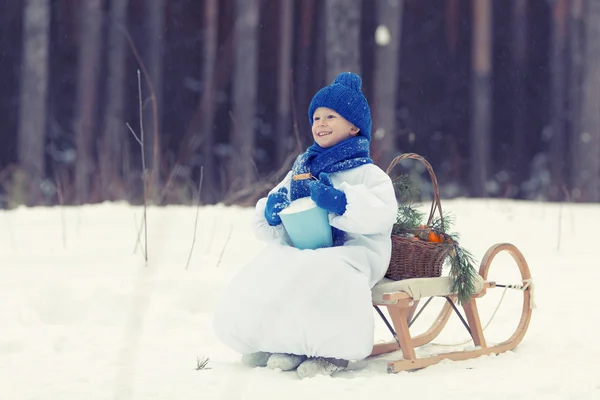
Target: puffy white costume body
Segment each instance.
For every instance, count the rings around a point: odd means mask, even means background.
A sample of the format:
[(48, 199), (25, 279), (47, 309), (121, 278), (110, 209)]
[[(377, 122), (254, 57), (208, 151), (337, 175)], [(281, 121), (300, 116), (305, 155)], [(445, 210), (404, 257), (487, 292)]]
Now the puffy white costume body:
[[(259, 199), (255, 208), (254, 231), (258, 238), (268, 243), (264, 250), (240, 271), (222, 296), (215, 313), (214, 326), (217, 336), (226, 344), (243, 355), (256, 352), (288, 353), (313, 357), (331, 357), (349, 360), (363, 359), (371, 353), (373, 344), (374, 318), (371, 300), (371, 289), (384, 275), (389, 264), (391, 252), (391, 231), (397, 215), (397, 205), (392, 182), (386, 173), (372, 163), (330, 174), (334, 187), (344, 192), (348, 201), (344, 215), (329, 214), (330, 225), (346, 232), (346, 240), (343, 246), (311, 250), (300, 250), (291, 246), (283, 225), (270, 226), (264, 216), (266, 198)], [(271, 190), (271, 194), (283, 186), (289, 187), (292, 176), (291, 171), (280, 184)]]

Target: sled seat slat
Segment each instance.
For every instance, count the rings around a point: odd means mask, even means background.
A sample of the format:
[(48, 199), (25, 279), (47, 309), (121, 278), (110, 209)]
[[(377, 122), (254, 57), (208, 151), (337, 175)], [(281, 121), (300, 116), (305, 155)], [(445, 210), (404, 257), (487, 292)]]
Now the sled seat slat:
[[(412, 300), (416, 301), (424, 298), (436, 296), (448, 296), (454, 293), (450, 290), (453, 279), (449, 276), (441, 276), (443, 277), (425, 278), (414, 278), (396, 281), (386, 278), (383, 279), (372, 288), (372, 300), (373, 304), (384, 305), (395, 304), (399, 301), (408, 300)], [(475, 280), (476, 293), (481, 292), (485, 285), (484, 279), (478, 274)]]

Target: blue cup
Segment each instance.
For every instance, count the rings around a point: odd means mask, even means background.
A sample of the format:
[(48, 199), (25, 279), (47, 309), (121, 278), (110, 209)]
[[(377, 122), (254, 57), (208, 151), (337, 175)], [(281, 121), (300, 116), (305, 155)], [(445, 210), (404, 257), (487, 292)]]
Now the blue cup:
[(300, 249), (314, 249), (327, 247), (331, 247), (333, 243), (332, 230), (329, 221), (327, 210), (318, 207), (314, 201), (309, 197), (305, 197), (294, 201), (279, 214), (283, 224), (294, 246)]

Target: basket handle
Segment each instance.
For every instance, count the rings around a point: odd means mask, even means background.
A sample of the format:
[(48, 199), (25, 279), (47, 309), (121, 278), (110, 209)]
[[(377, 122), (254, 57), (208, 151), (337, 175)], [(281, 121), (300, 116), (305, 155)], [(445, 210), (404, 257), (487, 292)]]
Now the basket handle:
[(426, 159), (419, 155), (415, 153), (404, 153), (399, 156), (395, 157), (391, 162), (386, 171), (388, 176), (395, 165), (403, 160), (408, 159), (415, 159), (419, 161), (424, 164), (429, 173), (433, 185), (434, 191), (434, 199), (432, 203), (428, 220), (426, 225), (430, 225), (433, 219), (434, 213), (436, 208), (438, 209), (443, 226), (443, 217), (441, 203), (439, 195), (439, 190), (436, 176), (431, 165)]

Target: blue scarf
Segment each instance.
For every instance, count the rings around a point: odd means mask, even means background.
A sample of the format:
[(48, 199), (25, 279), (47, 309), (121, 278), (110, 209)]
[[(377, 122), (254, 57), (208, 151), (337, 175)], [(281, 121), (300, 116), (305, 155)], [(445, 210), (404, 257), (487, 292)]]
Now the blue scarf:
[[(369, 153), (369, 140), (362, 136), (357, 136), (345, 140), (329, 148), (323, 148), (315, 143), (311, 146), (302, 154), (298, 156), (292, 168), (293, 175), (305, 175), (305, 179), (296, 180), (292, 179), (290, 187), (290, 198), (292, 201), (304, 197), (310, 196), (310, 190), (308, 184), (311, 179), (318, 179), (320, 173), (324, 172), (328, 174), (358, 167), (362, 165), (373, 163)], [(334, 246), (343, 245), (344, 241), (344, 233), (337, 228), (333, 228)]]
[(299, 198), (310, 196), (310, 192), (308, 184), (310, 179), (318, 179), (320, 172), (332, 173), (350, 169), (373, 162), (369, 154), (369, 140), (361, 136), (357, 136), (345, 140), (329, 148), (323, 148), (315, 143), (311, 146), (302, 154), (298, 156), (292, 168), (293, 175), (299, 175), (311, 173), (309, 178), (300, 180), (292, 180), (291, 185), (290, 196), (292, 201)]

